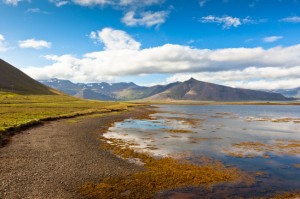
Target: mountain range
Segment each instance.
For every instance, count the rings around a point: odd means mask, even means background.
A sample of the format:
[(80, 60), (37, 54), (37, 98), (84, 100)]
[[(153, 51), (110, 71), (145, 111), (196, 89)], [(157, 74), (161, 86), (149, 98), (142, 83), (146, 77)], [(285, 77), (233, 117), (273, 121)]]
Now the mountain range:
[[(109, 101), (134, 100), (140, 99), (149, 100), (178, 100), (211, 101), (282, 101), (292, 99), (275, 92), (259, 91), (229, 87), (200, 81), (192, 78), (189, 80), (182, 82), (176, 82), (165, 85), (157, 85), (149, 87), (139, 86), (132, 82), (128, 83), (75, 83), (68, 80), (53, 79), (45, 80), (39, 82), (33, 79), (18, 69), (6, 62), (0, 59), (0, 91), (5, 91), (14, 92), (22, 94), (33, 94), (44, 95), (61, 94), (57, 90), (67, 94), (81, 98)], [(292, 90), (278, 90), (278, 92), (282, 92), (288, 94), (288, 96), (299, 95), (299, 88)]]
[(173, 100), (218, 101), (280, 101), (289, 100), (290, 98), (286, 97), (281, 94), (273, 92), (260, 91), (245, 89), (235, 88), (204, 82), (192, 78), (183, 82), (177, 82), (165, 85), (157, 85), (149, 87), (139, 86), (133, 83), (90, 83), (85, 84), (83, 83), (73, 83), (68, 80), (53, 79), (40, 81), (42, 83), (48, 86), (74, 96), (87, 99), (106, 100), (135, 100), (139, 99), (152, 100)]
[(272, 92), (279, 93), (287, 97), (300, 98), (300, 87), (296, 88), (290, 89), (282, 89), (272, 90)]

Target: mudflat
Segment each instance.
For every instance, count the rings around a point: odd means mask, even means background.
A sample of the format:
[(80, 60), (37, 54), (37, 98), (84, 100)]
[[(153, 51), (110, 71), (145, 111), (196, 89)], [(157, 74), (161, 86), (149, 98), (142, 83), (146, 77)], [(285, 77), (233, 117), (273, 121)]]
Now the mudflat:
[(53, 199), (58, 198), (84, 198), (78, 191), (81, 186), (87, 182), (96, 183), (106, 177), (111, 177), (125, 175), (144, 169), (128, 162), (104, 150), (99, 147), (100, 143), (99, 136), (107, 130), (112, 123), (134, 117), (140, 117), (145, 114), (145, 108), (135, 108), (137, 109), (117, 114), (111, 114), (97, 117), (83, 118), (72, 122), (70, 119), (65, 119), (51, 122), (47, 122), (40, 126), (23, 131), (12, 138), (9, 144), (4, 147), (0, 148), (0, 198), (14, 199), (21, 198), (49, 198)]

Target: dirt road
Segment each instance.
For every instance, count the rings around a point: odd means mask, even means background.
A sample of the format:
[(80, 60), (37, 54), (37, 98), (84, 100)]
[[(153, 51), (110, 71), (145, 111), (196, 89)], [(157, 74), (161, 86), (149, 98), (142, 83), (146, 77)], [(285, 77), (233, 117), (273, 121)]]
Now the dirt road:
[(105, 177), (122, 175), (143, 169), (118, 158), (110, 153), (99, 148), (100, 142), (97, 138), (100, 134), (106, 131), (109, 125), (114, 121), (119, 121), (140, 114), (136, 111), (116, 115), (110, 115), (97, 118), (87, 118), (83, 119), (78, 122), (71, 122), (68, 119), (45, 123), (41, 126), (24, 131), (13, 137), (10, 143), (6, 146), (0, 149), (0, 198), (14, 199), (21, 198), (49, 198), (53, 199), (57, 198), (61, 199), (68, 198), (82, 198), (77, 189), (87, 182), (98, 182)]

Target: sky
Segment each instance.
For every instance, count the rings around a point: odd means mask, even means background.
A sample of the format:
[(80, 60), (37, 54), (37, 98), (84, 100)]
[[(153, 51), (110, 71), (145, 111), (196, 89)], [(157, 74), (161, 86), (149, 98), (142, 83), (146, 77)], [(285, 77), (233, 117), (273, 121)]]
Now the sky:
[(136, 84), (149, 86), (187, 80), (192, 77), (199, 80), (235, 87), (254, 89), (288, 89), (300, 87), (300, 0), (0, 0), (0, 58), (10, 63), (37, 80), (43, 80), (53, 78), (66, 79), (75, 82), (135, 82)]

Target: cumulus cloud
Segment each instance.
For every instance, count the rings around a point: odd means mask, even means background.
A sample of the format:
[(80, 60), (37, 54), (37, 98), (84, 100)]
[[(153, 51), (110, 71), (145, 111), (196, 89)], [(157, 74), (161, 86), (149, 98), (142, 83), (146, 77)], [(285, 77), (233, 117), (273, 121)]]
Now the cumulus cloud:
[(136, 15), (135, 11), (130, 11), (129, 13), (128, 11), (122, 19), (122, 22), (128, 26), (145, 26), (147, 27), (158, 26), (164, 23), (169, 13), (168, 11), (163, 11), (153, 12), (147, 11), (149, 12), (144, 12), (140, 13), (140, 16), (136, 16)]
[(42, 40), (37, 40), (33, 38), (31, 39), (19, 41), (19, 47), (22, 48), (32, 48), (36, 49), (51, 48), (52, 43)]
[(1, 33), (0, 35), (0, 52), (4, 52), (8, 50), (7, 43), (5, 42), (5, 38)]
[(280, 22), (295, 23), (300, 23), (300, 17), (298, 16), (292, 16), (294, 17), (289, 17), (283, 18), (279, 20)]
[(237, 27), (244, 24), (254, 23), (254, 19), (253, 21), (250, 17), (248, 17), (241, 19), (236, 17), (226, 16), (218, 17), (213, 15), (209, 15), (209, 16), (202, 17), (199, 21), (202, 23), (215, 23), (221, 25), (222, 25), (223, 29), (229, 29), (232, 27)]
[(253, 89), (275, 89), (284, 88), (288, 89), (296, 87), (300, 85), (300, 66), (290, 67), (292, 68), (270, 67), (265, 67), (261, 68), (253, 67), (248, 67), (242, 70), (235, 70), (212, 72), (186, 73), (179, 73), (172, 76), (167, 79), (165, 83), (169, 83), (179, 81), (186, 81), (192, 77), (203, 81), (216, 83), (234, 87)]
[(2, 0), (3, 3), (9, 5), (16, 6), (21, 2), (25, 0), (23, 0)]
[(283, 36), (269, 36), (271, 37), (267, 37), (263, 38), (263, 41), (267, 43), (271, 43), (279, 40), (283, 38)]
[(115, 30), (111, 28), (105, 28), (100, 31), (94, 32), (96, 31), (91, 32), (90, 34), (90, 38), (99, 42), (103, 43), (105, 47), (105, 50), (111, 51), (116, 50), (139, 50), (141, 45), (140, 43), (136, 41), (129, 35), (125, 32), (120, 30)]
[(201, 80), (219, 83), (224, 83), (231, 86), (245, 86), (254, 88), (254, 84), (245, 84), (259, 80), (267, 82), (280, 80), (282, 86), (289, 79), (297, 80), (293, 86), (300, 86), (299, 80), (300, 68), (300, 45), (295, 45), (287, 47), (283, 47), (279, 46), (267, 49), (259, 47), (253, 48), (244, 48), (202, 49), (194, 48), (187, 46), (168, 44), (152, 48), (140, 49), (141, 44), (133, 39), (130, 35), (123, 31), (107, 28), (92, 33), (91, 37), (103, 43), (105, 47), (103, 51), (93, 52), (85, 54), (81, 57), (77, 57), (72, 55), (52, 56), (47, 56), (47, 59), (52, 60), (54, 63), (44, 67), (30, 67), (22, 69), (28, 74), (37, 79), (45, 79), (54, 77), (73, 80), (79, 82), (103, 81), (120, 77), (134, 75), (165, 73), (178, 75), (171, 80), (181, 79), (183, 74), (190, 77), (192, 75)]

